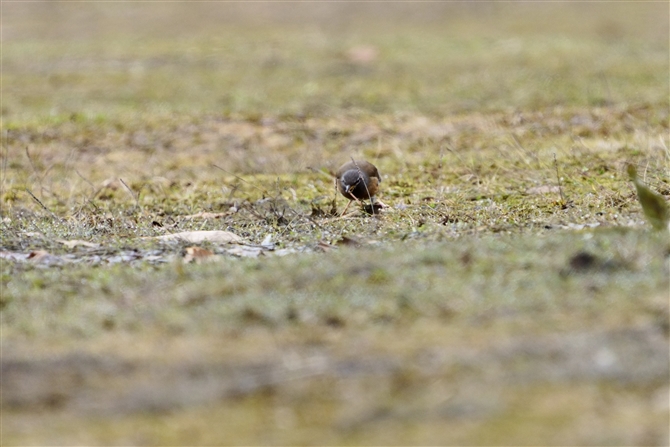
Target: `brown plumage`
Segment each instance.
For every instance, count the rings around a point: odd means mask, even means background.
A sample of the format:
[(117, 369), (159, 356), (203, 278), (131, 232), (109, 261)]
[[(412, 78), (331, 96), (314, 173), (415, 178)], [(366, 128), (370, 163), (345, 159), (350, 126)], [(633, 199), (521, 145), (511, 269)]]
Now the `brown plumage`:
[(377, 194), (381, 180), (378, 170), (374, 165), (366, 161), (350, 161), (341, 166), (336, 173), (336, 186), (340, 193), (351, 201), (356, 200), (368, 200), (372, 198)]

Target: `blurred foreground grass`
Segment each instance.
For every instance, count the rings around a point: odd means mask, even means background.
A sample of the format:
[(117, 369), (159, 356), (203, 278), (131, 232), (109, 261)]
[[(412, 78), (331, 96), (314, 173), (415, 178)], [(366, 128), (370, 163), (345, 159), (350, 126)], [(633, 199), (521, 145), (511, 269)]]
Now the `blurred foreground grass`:
[[(647, 227), (624, 167), (633, 162), (643, 183), (668, 197), (668, 5), (659, 3), (549, 4), (301, 4), (299, 9), (280, 4), (3, 3), (1, 235), (2, 445), (127, 444), (668, 444), (668, 234)], [(375, 218), (357, 212), (342, 220), (332, 213), (334, 190), (327, 173), (353, 156), (371, 159), (382, 171), (382, 199), (391, 207)], [(256, 246), (270, 236), (277, 247), (254, 259), (235, 259), (222, 244), (203, 244), (218, 256), (215, 263), (183, 264), (187, 245), (140, 238), (189, 230), (229, 230)], [(89, 246), (63, 244), (83, 239)]]
[(180, 261), (158, 268), (145, 265), (62, 269), (28, 269), (20, 273), (21, 282), (10, 280), (7, 291), (14, 299), (3, 310), (4, 333), (3, 388), (5, 443), (40, 444), (53, 442), (169, 444), (200, 443), (269, 444), (321, 443), (348, 444), (524, 443), (531, 439), (541, 443), (662, 443), (667, 431), (668, 237), (635, 230), (617, 229), (584, 233), (564, 233), (548, 237), (481, 237), (440, 243), (341, 249), (330, 253), (176, 267)]

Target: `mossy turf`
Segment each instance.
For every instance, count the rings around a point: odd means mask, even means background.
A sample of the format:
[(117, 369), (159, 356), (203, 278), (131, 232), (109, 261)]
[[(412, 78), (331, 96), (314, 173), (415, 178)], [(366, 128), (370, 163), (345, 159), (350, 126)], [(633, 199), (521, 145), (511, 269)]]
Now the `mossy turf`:
[[(668, 445), (670, 236), (646, 223), (625, 166), (632, 163), (646, 186), (669, 197), (668, 5), (659, 3), (551, 4), (307, 4), (299, 12), (280, 4), (53, 4), (3, 3), (0, 282), (2, 445), (437, 444)], [(356, 205), (340, 217), (346, 199), (336, 194), (331, 173), (353, 157), (371, 160), (382, 174), (380, 199), (388, 206), (371, 216)], [(193, 263), (193, 243), (155, 239), (171, 232), (224, 230), (242, 237), (242, 244), (203, 242)]]

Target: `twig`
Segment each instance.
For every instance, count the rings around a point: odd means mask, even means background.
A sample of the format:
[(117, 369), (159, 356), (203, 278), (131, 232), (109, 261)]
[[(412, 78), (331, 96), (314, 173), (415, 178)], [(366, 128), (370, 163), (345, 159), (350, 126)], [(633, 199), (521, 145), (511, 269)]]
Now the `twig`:
[[(93, 190), (93, 194), (90, 197), (86, 198), (87, 203), (91, 204), (95, 209), (96, 211), (100, 211), (96, 204), (93, 202), (93, 198), (97, 195), (101, 188), (99, 188), (96, 190), (94, 185), (87, 179), (76, 169), (74, 169), (75, 173), (83, 180), (90, 185)], [(77, 212), (78, 213), (82, 210), (84, 206), (82, 205)]]
[(443, 163), (444, 157), (444, 145), (441, 145), (440, 148), (439, 156), (438, 161), (438, 165), (437, 167), (440, 172), (440, 177), (442, 174)]
[(211, 166), (212, 166), (222, 171), (251, 186), (262, 192), (264, 196), (269, 196), (270, 194), (266, 191), (250, 182), (249, 182), (242, 178), (224, 169), (217, 165), (212, 163)]
[(642, 178), (645, 183), (648, 183), (647, 176), (648, 169), (649, 167), (649, 163), (651, 163), (647, 160), (644, 171), (643, 176)]
[(533, 159), (537, 166), (540, 167), (540, 162), (539, 158), (536, 153), (534, 153), (524, 147), (516, 135), (510, 132), (510, 136), (516, 146), (521, 154), (523, 158), (524, 163), (529, 166), (532, 164), (528, 160), (528, 158)]
[(6, 131), (2, 134), (7, 136), (0, 141), (2, 145), (3, 150), (2, 159), (2, 172), (0, 182), (0, 193), (4, 192), (4, 187), (5, 181), (7, 177), (7, 168), (9, 155), (8, 142), (7, 143), (9, 131)]
[[(234, 177), (240, 181), (248, 184), (258, 190), (262, 193), (265, 198), (271, 196), (269, 192), (258, 186), (252, 183), (247, 181), (241, 177), (234, 174), (224, 169), (217, 165), (213, 163), (210, 165)], [(302, 215), (297, 212), (290, 207), (286, 207), (281, 215), (279, 214), (279, 210), (275, 207), (274, 203), (271, 203), (271, 210), (275, 217), (276, 218), (284, 218), (284, 214), (287, 209), (296, 215), (296, 217), (300, 217), (307, 218), (311, 222), (321, 228), (317, 223), (307, 216)], [(250, 210), (253, 214), (262, 219), (266, 219), (266, 217), (257, 212), (254, 208), (250, 208)], [(294, 220), (288, 221), (286, 225), (286, 229), (290, 228), (295, 219)], [(278, 195), (273, 197), (271, 201), (276, 202), (279, 195)], [(279, 185), (277, 185), (277, 189), (279, 189)]]
[(25, 149), (25, 153), (28, 159), (34, 175), (36, 176), (38, 180), (39, 186), (41, 192), (44, 193), (44, 189), (42, 185), (42, 179), (44, 178), (38, 175), (38, 171), (34, 161), (29, 151), (29, 148), (26, 144)]
[(29, 149), (27, 145), (25, 147), (25, 152), (27, 157), (34, 172), (38, 171), (37, 170), (34, 163), (32, 158), (29, 152)]
[(553, 154), (554, 160), (554, 165), (556, 173), (558, 186), (559, 190), (559, 194), (561, 199), (561, 204), (563, 207), (567, 203), (563, 194), (561, 181), (559, 173), (556, 155), (555, 153)]
[[(55, 164), (53, 164), (46, 169), (41, 175), (38, 174), (38, 170), (36, 165), (29, 151), (28, 146), (25, 146), (25, 152), (30, 164), (34, 174), (36, 176), (39, 187), (41, 192), (44, 193), (45, 189), (50, 195), (55, 195), (51, 190), (43, 186), (43, 182), (47, 175), (49, 174), (50, 170), (54, 168)], [(57, 199), (60, 200), (60, 198)]]
[(317, 169), (313, 167), (309, 166), (305, 168), (307, 169), (317, 174), (318, 174), (329, 177), (330, 178), (334, 178), (335, 176), (335, 174), (331, 171), (329, 169), (327, 173), (325, 170), (323, 170)]
[(61, 219), (43, 204), (28, 188), (25, 188), (25, 190), (41, 207), (55, 218), (59, 220)]
[(139, 192), (136, 196), (131, 189), (123, 180), (124, 179), (119, 178), (120, 181), (125, 187), (129, 192), (134, 199), (136, 203), (136, 207), (139, 208), (140, 208), (139, 203)]
[(87, 179), (76, 169), (74, 169), (75, 173), (90, 186), (91, 186), (91, 188), (95, 190), (95, 187), (92, 182), (91, 182)]
[(382, 139), (381, 132), (378, 136), (377, 154), (376, 152), (375, 157), (374, 159), (376, 163), (377, 162), (379, 158), (382, 148)]

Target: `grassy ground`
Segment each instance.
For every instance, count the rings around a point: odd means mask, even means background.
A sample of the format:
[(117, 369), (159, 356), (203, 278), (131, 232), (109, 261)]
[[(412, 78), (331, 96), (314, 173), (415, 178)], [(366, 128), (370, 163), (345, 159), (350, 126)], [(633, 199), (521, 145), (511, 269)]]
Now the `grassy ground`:
[[(283, 4), (9, 4), (2, 4), (2, 152), (0, 257), (2, 354), (2, 445), (366, 444), (529, 444), (668, 445), (670, 238), (646, 224), (624, 166), (634, 163), (646, 185), (669, 197), (668, 6), (660, 3), (540, 4), (305, 4), (298, 11)], [(356, 208), (340, 219), (345, 199), (336, 197), (330, 173), (353, 156), (374, 161), (383, 177), (380, 197), (389, 207), (373, 217)], [(162, 241), (155, 236), (201, 230), (225, 230), (241, 237), (241, 243)]]

